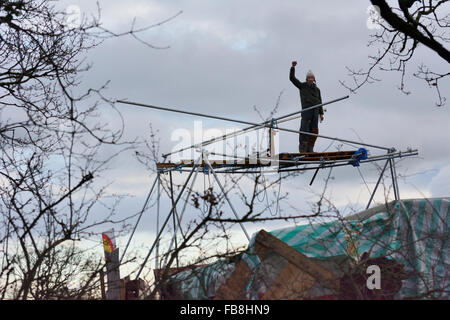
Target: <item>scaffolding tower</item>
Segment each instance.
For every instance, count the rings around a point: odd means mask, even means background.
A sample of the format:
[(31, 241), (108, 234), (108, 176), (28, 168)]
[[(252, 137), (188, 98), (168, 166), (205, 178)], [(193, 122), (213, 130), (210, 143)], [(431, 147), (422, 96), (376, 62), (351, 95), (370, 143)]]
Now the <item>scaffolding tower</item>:
[[(358, 168), (362, 164), (382, 161), (384, 164), (366, 207), (369, 208), (387, 167), (389, 166), (395, 200), (399, 202), (400, 198), (395, 162), (396, 159), (418, 155), (418, 150), (408, 149), (404, 151), (399, 151), (392, 147), (388, 147), (371, 144), (281, 127), (279, 124), (299, 118), (304, 112), (349, 98), (349, 95), (259, 123), (189, 111), (121, 100), (115, 101), (118, 103), (202, 117), (248, 125), (248, 127), (167, 153), (162, 155), (163, 161), (156, 164), (157, 173), (152, 185), (119, 261), (122, 262), (133, 236), (152, 195), (156, 187), (157, 199), (157, 235), (136, 276), (137, 280), (151, 255), (155, 250), (155, 269), (159, 269), (159, 242), (164, 231), (172, 218), (174, 235), (171, 240), (168, 251), (177, 246), (176, 236), (188, 203), (198, 173), (212, 174), (219, 188), (235, 217), (239, 221), (240, 217), (219, 178), (218, 174), (245, 174), (294, 172), (315, 170), (309, 185), (312, 184), (319, 170), (344, 166), (353, 166)], [(311, 136), (361, 146), (359, 149), (333, 152), (291, 153), (283, 153), (275, 154), (274, 142), (273, 136), (276, 130)], [(245, 156), (240, 156), (206, 151), (206, 146), (263, 128), (267, 128), (269, 132), (268, 147), (266, 152)], [(161, 189), (161, 174), (169, 174), (171, 206), (169, 213), (161, 225), (159, 225)], [(169, 156), (186, 150), (195, 150), (200, 154), (197, 159), (188, 159), (175, 162), (166, 162)], [(188, 173), (180, 191), (175, 199), (174, 195), (172, 172)], [(177, 213), (177, 206), (185, 191), (187, 194), (181, 212)], [(369, 155), (367, 147), (384, 151), (378, 155)], [(250, 236), (242, 223), (238, 222), (247, 239), (250, 241)], [(221, 156), (226, 160), (216, 160), (210, 159), (210, 155)], [(163, 263), (167, 264), (167, 256)], [(186, 190), (190, 181), (190, 188)]]

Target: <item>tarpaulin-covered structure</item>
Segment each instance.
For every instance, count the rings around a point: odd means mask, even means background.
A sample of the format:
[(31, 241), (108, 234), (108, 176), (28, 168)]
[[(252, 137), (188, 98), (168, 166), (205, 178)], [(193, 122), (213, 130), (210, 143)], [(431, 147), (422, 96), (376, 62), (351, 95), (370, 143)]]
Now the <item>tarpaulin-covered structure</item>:
[[(429, 298), (448, 299), (450, 290), (449, 215), (449, 198), (398, 200), (356, 214), (331, 221), (314, 221), (310, 223), (272, 231), (268, 233), (263, 230), (254, 234), (246, 252), (229, 259), (224, 259), (203, 267), (181, 272), (170, 278), (173, 293), (177, 291), (177, 298), (190, 299), (294, 299), (338, 298), (343, 296), (343, 277), (356, 267), (363, 254), (371, 258), (384, 257), (403, 266), (406, 276), (399, 281), (400, 285), (395, 290), (395, 298)], [(388, 276), (381, 266), (381, 282)]]

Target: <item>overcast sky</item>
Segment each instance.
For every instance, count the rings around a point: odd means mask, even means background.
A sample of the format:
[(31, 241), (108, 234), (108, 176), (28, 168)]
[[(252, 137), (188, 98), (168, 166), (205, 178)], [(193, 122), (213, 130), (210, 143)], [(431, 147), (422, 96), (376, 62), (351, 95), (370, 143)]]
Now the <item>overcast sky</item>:
[[(353, 0), (340, 1), (198, 0), (173, 0), (169, 1), (131, 0), (125, 1), (109, 0), (100, 2), (104, 27), (119, 32), (128, 29), (136, 16), (136, 27), (144, 27), (164, 20), (182, 11), (175, 19), (145, 32), (139, 36), (153, 45), (170, 49), (150, 49), (131, 37), (109, 40), (91, 52), (87, 58), (94, 66), (84, 77), (82, 87), (97, 87), (106, 81), (111, 80), (107, 95), (112, 98), (121, 99), (253, 121), (260, 121), (254, 105), (267, 117), (282, 92), (277, 116), (300, 109), (299, 92), (287, 78), (291, 61), (298, 60), (297, 77), (302, 80), (310, 68), (314, 73), (324, 101), (348, 95), (348, 91), (339, 84), (339, 80), (351, 82), (345, 67), (366, 68), (369, 62), (368, 55), (379, 49), (367, 47), (369, 35), (374, 32), (367, 27), (369, 1)], [(405, 150), (409, 147), (419, 149), (419, 156), (399, 162), (397, 173), (408, 176), (399, 180), (401, 198), (450, 196), (450, 164), (449, 131), (450, 115), (447, 106), (440, 108), (434, 106), (437, 98), (434, 90), (412, 76), (416, 66), (422, 62), (441, 71), (448, 71), (449, 65), (428, 49), (419, 48), (409, 67), (406, 85), (411, 94), (405, 95), (398, 90), (400, 74), (377, 72), (382, 81), (362, 88), (348, 99), (328, 106), (324, 121), (319, 128), (321, 134)], [(149, 137), (149, 122), (158, 132), (163, 152), (171, 151), (178, 142), (170, 140), (173, 132), (178, 129), (193, 131), (195, 120), (203, 120), (203, 128), (224, 130), (239, 125), (129, 106), (120, 105), (126, 124), (126, 138)], [(154, 175), (146, 170), (128, 153), (117, 159), (113, 177), (115, 191), (130, 193), (135, 197), (123, 204), (123, 211), (134, 212), (141, 207)], [(333, 201), (341, 208), (349, 204), (364, 207), (370, 195), (355, 167), (333, 169), (334, 178), (330, 186)], [(310, 191), (321, 191), (326, 173), (320, 172), (312, 188), (307, 187), (313, 171), (282, 183), (283, 192), (290, 192), (290, 204), (306, 211), (305, 199), (311, 199)], [(280, 152), (298, 152), (298, 137), (294, 134), (283, 132), (280, 136)], [(140, 241), (148, 243), (146, 236), (154, 230), (153, 213), (149, 213), (140, 227)], [(360, 169), (370, 188), (376, 183), (377, 173), (373, 165), (363, 165)], [(315, 151), (335, 150), (337, 143), (331, 146), (329, 140), (318, 139)], [(79, 1), (75, 4), (84, 12), (91, 13), (95, 8), (91, 1)], [(442, 93), (450, 99), (450, 80), (446, 79), (440, 83)], [(281, 225), (249, 226), (251, 232), (263, 228), (270, 229)], [(283, 126), (295, 129), (299, 128), (299, 119)], [(175, 174), (177, 181), (181, 181), (186, 175)], [(384, 195), (382, 191), (375, 200), (383, 201)], [(372, 154), (380, 154), (377, 150), (368, 148)], [(168, 203), (164, 203), (161, 208), (168, 210)]]

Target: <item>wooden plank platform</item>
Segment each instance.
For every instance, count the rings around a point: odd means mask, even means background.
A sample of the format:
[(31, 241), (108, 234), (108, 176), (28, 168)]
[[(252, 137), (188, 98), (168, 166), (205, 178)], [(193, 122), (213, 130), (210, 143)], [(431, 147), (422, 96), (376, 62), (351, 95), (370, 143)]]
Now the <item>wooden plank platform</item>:
[(342, 151), (332, 152), (328, 152), (296, 153), (280, 153), (278, 156), (280, 160), (292, 160), (303, 161), (326, 160), (338, 160), (351, 159), (353, 155), (356, 151), (354, 150), (352, 151)]
[[(351, 159), (356, 150), (351, 151), (324, 152), (302, 153), (280, 153), (274, 158), (280, 161), (286, 160), (286, 163), (281, 162), (279, 167), (286, 167), (296, 165), (289, 162), (294, 161), (298, 162), (317, 161), (330, 161)], [(254, 168), (266, 166), (270, 166), (269, 160), (261, 160), (246, 158), (247, 159), (235, 160), (209, 160), (213, 168)], [(193, 167), (195, 160), (182, 160), (176, 163), (157, 163), (157, 169), (165, 169), (180, 168)], [(202, 160), (201, 166), (202, 168), (206, 166), (206, 162)]]
[[(254, 159), (244, 159), (240, 160), (208, 160), (213, 168), (224, 168), (229, 167), (233, 168), (240, 167), (251, 168), (255, 167), (268, 166), (270, 165), (270, 160), (262, 161)], [(180, 162), (174, 163), (157, 163), (157, 168), (160, 169), (180, 168), (193, 167), (195, 160), (181, 160)], [(206, 166), (206, 162), (202, 161), (200, 165), (202, 168)]]

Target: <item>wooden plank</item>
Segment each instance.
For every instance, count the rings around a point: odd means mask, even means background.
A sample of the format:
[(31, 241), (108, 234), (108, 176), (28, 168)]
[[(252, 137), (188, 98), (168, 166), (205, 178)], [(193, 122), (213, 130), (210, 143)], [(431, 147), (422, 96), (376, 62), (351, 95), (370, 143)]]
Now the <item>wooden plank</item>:
[(217, 289), (216, 293), (215, 300), (239, 300), (246, 299), (245, 294), (245, 287), (249, 280), (251, 275), (251, 271), (249, 267), (245, 261), (240, 260), (237, 264), (234, 270), (225, 282)]
[(316, 279), (293, 264), (289, 262), (282, 270), (271, 286), (268, 289), (262, 298), (264, 300), (294, 300), (303, 299), (307, 296), (308, 292), (314, 285), (316, 283)]
[(319, 264), (288, 245), (279, 239), (264, 230), (261, 230), (256, 237), (255, 241), (268, 248), (286, 259), (296, 267), (310, 275), (326, 287), (332, 289), (339, 289), (339, 280), (337, 276)]
[(322, 160), (320, 159), (328, 160), (326, 159), (331, 160), (350, 159), (356, 151), (341, 151), (337, 152), (333, 152), (315, 153), (280, 153), (278, 156), (280, 160), (291, 160), (294, 158), (303, 156), (302, 158), (298, 159), (295, 160), (297, 161), (301, 161)]
[(281, 153), (278, 155), (290, 155), (294, 156), (305, 155), (310, 155), (317, 154), (327, 156), (337, 155), (342, 154), (352, 154), (356, 152), (356, 150), (347, 150), (343, 151), (339, 151), (321, 152), (305, 152), (299, 153), (301, 152), (293, 153)]
[[(273, 159), (292, 161), (293, 158), (304, 156), (301, 158), (295, 160), (299, 162), (305, 161), (340, 160), (351, 159), (353, 155), (356, 151), (336, 151), (338, 152), (308, 153), (280, 153)], [(235, 167), (251, 168), (270, 165), (270, 160), (264, 161), (247, 158), (246, 159), (236, 160), (210, 160), (211, 165), (215, 168), (223, 168), (228, 167), (237, 168)], [(157, 169), (168, 169), (178, 167), (185, 167), (183, 168), (193, 167), (194, 163), (194, 160), (182, 160), (176, 163), (157, 163)], [(206, 166), (205, 160), (200, 165), (202, 168)], [(283, 168), (291, 164), (282, 164)]]
[[(240, 167), (250, 168), (264, 166), (268, 166), (270, 165), (269, 161), (262, 162), (259, 160), (248, 159), (244, 160), (233, 160), (233, 162), (228, 162), (224, 160), (209, 160), (210, 163), (213, 168)], [(191, 160), (181, 160), (180, 162), (174, 163), (157, 163), (157, 169), (166, 169), (178, 167), (183, 168), (193, 167), (195, 161)], [(203, 160), (200, 165), (202, 168), (208, 165)]]
[[(264, 230), (261, 230), (256, 237), (254, 245), (254, 250), (257, 255), (264, 265), (265, 259), (268, 255), (275, 254), (285, 259), (287, 263), (276, 276), (274, 281), (269, 286), (262, 299), (302, 299), (307, 297), (309, 291), (316, 283), (320, 283), (325, 287), (336, 291), (339, 287), (339, 278), (334, 274), (316, 262), (296, 250), (292, 248), (282, 241)], [(251, 276), (252, 272), (245, 261), (240, 260), (237, 264), (235, 269), (228, 278), (217, 291), (215, 298), (217, 300), (223, 300), (246, 299), (245, 294), (245, 288)]]

